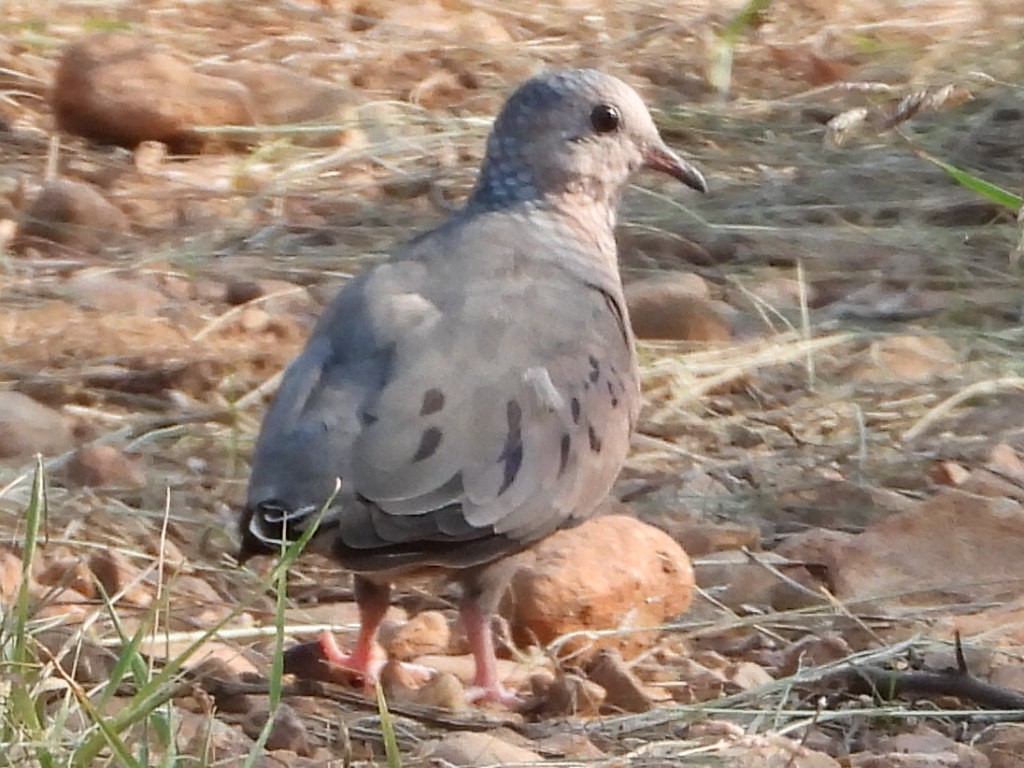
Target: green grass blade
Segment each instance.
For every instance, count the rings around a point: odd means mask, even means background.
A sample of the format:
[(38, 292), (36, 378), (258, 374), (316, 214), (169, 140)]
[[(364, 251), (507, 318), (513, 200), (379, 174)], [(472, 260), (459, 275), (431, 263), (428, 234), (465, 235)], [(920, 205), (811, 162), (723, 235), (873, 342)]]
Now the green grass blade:
[(720, 34), (721, 39), (732, 45), (742, 36), (759, 24), (770, 6), (772, 0), (749, 0), (728, 22)]
[(319, 511), (313, 522), (303, 533), (297, 541), (289, 545), (282, 543), (282, 550), (278, 564), (273, 573), (273, 578), (276, 585), (275, 620), (275, 640), (268, 695), (268, 718), (243, 764), (243, 768), (251, 768), (262, 753), (274, 725), (281, 700), (283, 684), (285, 611), (287, 603), (287, 578), (288, 568), (297, 559), (317, 530), (324, 515), (333, 503), (340, 486), (336, 484), (335, 490)]
[(915, 153), (943, 170), (963, 186), (983, 196), (993, 202), (1010, 210), (1015, 213), (1019, 212), (1024, 202), (1024, 198), (972, 174), (943, 161), (920, 150), (915, 149)]
[[(17, 732), (26, 730), (36, 734), (41, 733), (43, 725), (36, 707), (36, 702), (30, 690), (35, 669), (38, 663), (31, 646), (30, 617), (32, 600), (30, 590), (32, 567), (38, 546), (39, 534), (47, 513), (47, 500), (44, 468), (41, 456), (37, 455), (29, 503), (25, 513), (25, 531), (21, 554), (22, 562), (21, 580), (16, 598), (12, 628), (13, 642), (11, 665), (21, 680), (11, 686), (9, 700), (6, 707)], [(42, 747), (35, 749), (35, 756), (42, 768), (50, 768), (55, 765), (52, 755)]]
[(402, 768), (401, 758), (394, 727), (382, 688), (379, 681), (376, 686), (376, 699), (379, 714), (387, 764), (388, 768)]
[(29, 649), (30, 634), (28, 630), (31, 601), (30, 587), (32, 580), (32, 568), (38, 544), (38, 538), (46, 512), (47, 500), (45, 486), (45, 474), (41, 456), (37, 455), (29, 503), (25, 515), (25, 530), (21, 556), (22, 560), (22, 572), (16, 604), (15, 625), (15, 641), (13, 659), (16, 664), (28, 664), (33, 662)]

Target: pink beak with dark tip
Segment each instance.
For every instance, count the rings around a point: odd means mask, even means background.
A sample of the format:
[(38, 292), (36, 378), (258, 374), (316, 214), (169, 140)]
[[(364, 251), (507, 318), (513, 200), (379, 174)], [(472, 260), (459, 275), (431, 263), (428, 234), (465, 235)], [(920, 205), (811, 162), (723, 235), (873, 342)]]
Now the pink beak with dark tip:
[(702, 174), (692, 165), (663, 144), (653, 144), (646, 147), (643, 153), (644, 164), (646, 168), (664, 173), (673, 177), (690, 187), (702, 193), (708, 193), (707, 184)]

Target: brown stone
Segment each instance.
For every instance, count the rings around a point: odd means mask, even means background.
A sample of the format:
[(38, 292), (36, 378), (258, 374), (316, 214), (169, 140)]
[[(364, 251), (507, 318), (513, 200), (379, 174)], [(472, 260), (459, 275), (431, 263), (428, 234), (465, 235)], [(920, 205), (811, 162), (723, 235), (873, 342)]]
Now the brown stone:
[[(199, 69), (202, 73), (238, 83), (248, 91), (248, 102), (257, 124), (278, 125), (318, 122), (329, 122), (335, 126), (343, 122), (344, 111), (356, 101), (352, 93), (329, 82), (316, 79), (274, 64), (245, 61), (207, 63)], [(293, 139), (299, 143), (319, 145), (336, 143), (339, 129), (333, 128), (323, 133), (295, 133)]]
[(522, 646), (535, 641), (545, 645), (567, 633), (585, 630), (631, 630), (597, 640), (577, 638), (565, 642), (558, 651), (563, 654), (599, 647), (616, 647), (627, 657), (647, 647), (653, 634), (642, 630), (659, 626), (685, 612), (692, 600), (694, 583), (693, 571), (686, 553), (669, 535), (659, 529), (622, 514), (594, 518), (576, 528), (560, 531), (519, 557), (507, 608), (514, 639)]
[(8, 459), (22, 461), (38, 453), (50, 457), (66, 452), (73, 447), (73, 435), (70, 426), (61, 414), (39, 403), (22, 393), (10, 391), (0, 391), (0, 460)]
[(231, 725), (216, 717), (211, 717), (209, 713), (197, 714), (178, 710), (175, 714), (176, 729), (175, 738), (179, 754), (188, 756), (201, 764), (212, 765), (241, 765), (253, 746), (252, 740), (243, 733), (242, 729)]
[(129, 229), (128, 219), (122, 210), (109, 202), (99, 190), (91, 184), (67, 179), (58, 179), (46, 183), (22, 218), (21, 231), (24, 235), (39, 237), (89, 250), (95, 250), (110, 242)]
[(155, 315), (171, 303), (169, 298), (161, 291), (136, 278), (123, 277), (106, 271), (89, 271), (76, 274), (63, 287), (63, 292), (68, 300), (80, 307), (108, 313), (121, 313), (137, 315)]
[[(504, 659), (497, 659), (497, 676), (508, 689), (520, 690), (528, 687), (533, 676), (540, 674), (548, 674), (551, 660), (539, 657), (519, 661)], [(475, 662), (472, 655), (426, 655), (413, 660), (416, 665), (431, 669), (440, 674), (452, 674), (465, 685), (471, 685), (475, 674)]]
[(987, 728), (980, 736), (974, 746), (989, 759), (991, 768), (1021, 768), (1021, 755), (1024, 755), (1024, 728), (1018, 723), (995, 723)]
[(673, 518), (666, 516), (657, 521), (659, 527), (665, 530), (682, 545), (687, 554), (692, 558), (702, 557), (710, 553), (745, 548), (755, 550), (760, 548), (761, 533), (758, 526), (752, 524), (730, 523), (712, 523), (708, 521), (689, 518)]
[(58, 125), (61, 129), (95, 141), (132, 147), (147, 139), (165, 143), (175, 152), (191, 152), (204, 142), (193, 130), (199, 126), (246, 125), (253, 121), (247, 88), (237, 82), (196, 72), (182, 60), (159, 49), (138, 34), (114, 33), (95, 34), (70, 44), (61, 55), (50, 99)]
[(114, 446), (93, 443), (81, 447), (73, 454), (65, 468), (66, 483), (72, 487), (129, 488), (141, 488), (146, 484), (146, 478), (138, 464)]
[[(776, 310), (796, 309), (800, 307), (802, 291), (800, 281), (794, 278), (777, 276), (753, 282), (749, 285), (749, 291), (769, 307)], [(817, 299), (816, 292), (813, 286), (805, 284), (803, 289), (806, 293), (806, 303), (812, 307), (816, 305)]]
[(538, 750), (545, 755), (571, 759), (594, 760), (604, 757), (605, 753), (594, 744), (585, 734), (562, 731), (538, 740), (537, 744)]
[(147, 607), (152, 603), (153, 595), (146, 580), (139, 580), (142, 572), (127, 556), (117, 549), (104, 549), (91, 556), (89, 560), (89, 566), (98, 581), (102, 586), (107, 596), (111, 599), (120, 591), (125, 590), (125, 594), (121, 599), (141, 607)]
[(511, 743), (501, 736), (490, 733), (468, 732), (450, 733), (443, 738), (424, 743), (420, 751), (420, 756), (439, 762), (467, 768), (479, 766), (514, 764), (539, 764), (543, 761), (535, 751)]
[[(292, 707), (287, 704), (281, 703), (274, 714), (273, 724), (265, 745), (266, 750), (287, 750), (303, 756), (309, 756), (312, 752), (305, 724)], [(252, 712), (243, 719), (243, 730), (252, 740), (258, 737), (271, 715), (267, 709), (260, 709)]]
[(726, 239), (716, 243), (709, 243), (707, 248), (676, 233), (667, 231), (639, 230), (631, 228), (623, 228), (617, 235), (617, 239), (621, 262), (626, 266), (647, 268), (656, 267), (667, 270), (672, 270), (691, 265), (706, 266), (729, 260), (734, 256), (735, 244)]
[(559, 673), (553, 681), (541, 690), (535, 689), (534, 693), (543, 695), (543, 702), (539, 714), (545, 717), (594, 716), (598, 714), (607, 697), (604, 688), (596, 682), (575, 674)]
[(654, 340), (675, 340), (697, 342), (721, 342), (730, 340), (733, 334), (725, 317), (725, 307), (696, 292), (700, 290), (688, 280), (676, 280), (653, 278), (630, 284), (626, 289), (626, 299), (633, 328), (638, 338)]
[(588, 669), (589, 679), (601, 687), (606, 693), (605, 705), (619, 710), (631, 712), (644, 712), (650, 710), (654, 703), (646, 692), (642, 683), (625, 664), (618, 652), (610, 649), (604, 649), (598, 653)]
[[(787, 582), (771, 573), (767, 565), (792, 579), (794, 571), (803, 570), (801, 565), (795, 564), (773, 552), (760, 552), (750, 555), (741, 551), (721, 551), (702, 556), (695, 566), (697, 581), (702, 588), (713, 590), (717, 600), (730, 607), (753, 606), (768, 607), (775, 601), (777, 588)], [(815, 603), (823, 602), (820, 597)]]
[(975, 601), (1013, 597), (1024, 563), (1024, 507), (1011, 498), (981, 496), (956, 488), (946, 488), (931, 498), (919, 502), (908, 511), (888, 516), (857, 535), (809, 533), (793, 537), (776, 550), (781, 554), (807, 562), (817, 562), (826, 566), (836, 595), (843, 600), (877, 598), (912, 605), (935, 601)]
[(91, 640), (65, 627), (58, 627), (33, 634), (33, 640), (36, 645), (41, 661), (51, 661), (59, 665), (68, 677), (85, 686), (93, 686), (108, 680), (118, 661), (118, 657), (109, 650), (96, 644)]

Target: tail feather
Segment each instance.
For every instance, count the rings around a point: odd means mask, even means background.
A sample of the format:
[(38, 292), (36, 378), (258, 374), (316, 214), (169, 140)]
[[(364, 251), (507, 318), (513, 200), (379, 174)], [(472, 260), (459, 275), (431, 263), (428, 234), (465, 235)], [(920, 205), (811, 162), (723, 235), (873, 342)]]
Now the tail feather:
[(237, 558), (241, 565), (253, 556), (261, 554), (278, 554), (284, 546), (299, 539), (304, 531), (303, 521), (316, 511), (316, 507), (311, 506), (292, 509), (282, 502), (275, 500), (268, 500), (246, 507), (240, 518), (241, 545)]

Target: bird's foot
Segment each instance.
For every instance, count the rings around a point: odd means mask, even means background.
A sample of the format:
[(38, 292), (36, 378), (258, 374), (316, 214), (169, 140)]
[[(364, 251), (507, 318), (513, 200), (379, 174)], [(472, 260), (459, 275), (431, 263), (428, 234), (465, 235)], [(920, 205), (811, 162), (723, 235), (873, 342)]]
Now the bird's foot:
[(333, 634), (324, 631), (319, 637), (318, 644), (323, 660), (334, 667), (344, 671), (342, 674), (358, 677), (362, 682), (365, 692), (372, 694), (378, 681), (385, 677), (397, 675), (404, 684), (416, 686), (423, 684), (437, 673), (434, 669), (423, 665), (388, 659), (379, 645), (374, 644), (368, 648), (358, 644), (355, 650), (349, 653), (344, 652), (337, 644)]
[(353, 652), (346, 653), (339, 647), (333, 634), (327, 630), (319, 635), (317, 644), (323, 661), (335, 668), (357, 677), (362, 681), (364, 688), (371, 690), (375, 687), (381, 670), (388, 661), (382, 649), (375, 643), (358, 642)]
[(495, 682), (488, 685), (474, 685), (466, 689), (466, 699), (471, 704), (494, 703), (514, 711), (521, 709), (527, 702), (514, 692), (506, 688), (501, 683)]

